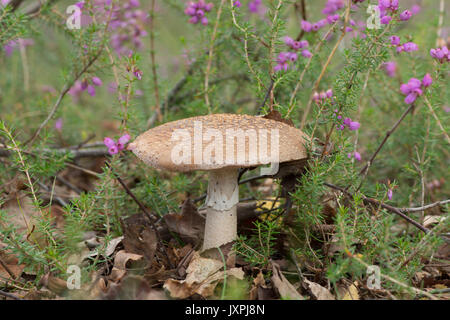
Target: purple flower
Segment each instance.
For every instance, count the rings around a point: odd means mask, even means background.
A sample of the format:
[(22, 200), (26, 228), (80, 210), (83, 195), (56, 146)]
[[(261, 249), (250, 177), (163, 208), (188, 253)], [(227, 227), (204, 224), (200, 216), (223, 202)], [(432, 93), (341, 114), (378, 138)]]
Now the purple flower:
[(406, 10), (402, 12), (399, 16), (399, 17), (401, 21), (405, 21), (409, 20), (412, 16), (412, 12), (408, 10)]
[(387, 196), (389, 200), (392, 200), (393, 196), (393, 190), (391, 189), (389, 189), (387, 193)]
[(238, 0), (237, 0), (233, 2), (233, 6), (236, 7), (241, 7), (241, 2)]
[(133, 72), (134, 76), (139, 80), (143, 80), (142, 79), (143, 72), (141, 70), (137, 69), (136, 68)]
[(411, 9), (412, 14), (417, 15), (419, 12), (420, 14), (421, 8), (421, 6), (416, 4), (412, 6)]
[(108, 137), (105, 137), (103, 143), (104, 141), (105, 146), (109, 148), (113, 146), (115, 146), (115, 141), (112, 139)]
[(421, 89), (422, 85), (422, 83), (419, 79), (413, 78), (411, 78), (408, 82), (407, 84), (403, 84), (400, 86), (400, 90), (405, 96), (406, 94), (405, 103), (407, 104), (411, 104), (415, 102), (418, 96), (420, 96), (423, 94), (423, 90)]
[(445, 46), (441, 48), (431, 49), (430, 52), (431, 57), (432, 57), (440, 61), (440, 63), (449, 62), (450, 60), (450, 53), (447, 47)]
[(418, 45), (413, 42), (408, 42), (404, 44), (403, 45), (403, 50), (406, 52), (411, 52), (419, 50), (418, 49)]
[(248, 5), (249, 11), (252, 13), (258, 13), (260, 9), (262, 2), (261, 0), (251, 0)]
[(398, 0), (379, 0), (379, 7), (382, 12), (383, 12), (387, 10), (394, 11), (398, 10), (399, 2)]
[(62, 118), (58, 118), (55, 123), (55, 130), (58, 130), (56, 131), (61, 132), (62, 130), (63, 124), (63, 120)]
[(306, 50), (303, 50), (301, 54), (302, 54), (303, 57), (308, 58), (312, 57), (312, 53), (308, 50), (304, 49)]
[(91, 96), (95, 96), (96, 94), (96, 90), (94, 86), (92, 85), (88, 85), (87, 89), (86, 89), (89, 95)]
[(336, 14), (332, 15), (328, 15), (326, 19), (329, 24), (332, 24), (338, 21), (340, 17), (339, 14)]
[(422, 81), (423, 88), (424, 87), (426, 88), (432, 85), (433, 81), (433, 80), (429, 73), (427, 73), (424, 77)]
[(129, 134), (125, 134), (118, 139), (117, 143), (112, 139), (108, 137), (105, 137), (103, 142), (108, 149), (108, 152), (112, 155), (116, 154), (120, 151), (124, 150), (125, 149), (125, 145), (129, 142), (131, 138)]
[(102, 84), (103, 84), (101, 79), (97, 77), (93, 77), (91, 80), (94, 85), (97, 86), (102, 86)]
[(384, 66), (385, 66), (385, 70), (386, 74), (390, 77), (394, 77), (396, 76), (397, 66), (396, 62), (392, 61), (388, 62), (386, 62)]
[(313, 27), (311, 23), (305, 20), (302, 20), (301, 22), (301, 26), (302, 30), (304, 30), (306, 32), (311, 32)]
[(117, 144), (119, 150), (123, 150), (124, 149), (126, 144), (130, 141), (130, 137), (131, 138), (129, 134), (125, 134), (118, 139)]
[(351, 131), (354, 131), (359, 129), (360, 127), (360, 123), (355, 121), (351, 121), (349, 125), (348, 126)]
[(392, 17), (387, 15), (383, 16), (380, 20), (381, 24), (388, 25), (392, 19)]
[(289, 36), (285, 36), (283, 39), (284, 42), (287, 46), (292, 47), (295, 41), (290, 37)]
[(396, 46), (399, 45), (400, 45), (400, 37), (399, 37), (395, 35), (394, 35), (390, 37), (391, 44)]
[[(213, 7), (213, 3), (207, 3), (203, 0), (199, 0), (196, 2), (189, 2), (187, 6), (184, 11), (186, 15), (190, 16), (190, 19), (187, 21), (192, 24), (196, 24), (200, 23), (205, 26), (208, 25), (208, 19), (206, 16), (206, 12), (210, 12), (211, 11)], [(240, 1), (234, 1), (233, 5), (237, 7), (240, 7), (241, 5)]]
[(350, 160), (353, 156), (357, 161), (361, 161), (362, 158), (360, 153), (356, 151), (352, 152), (354, 153), (348, 153), (347, 155)]
[(326, 4), (324, 9), (322, 11), (323, 14), (328, 15), (333, 14), (337, 11), (341, 9), (345, 6), (345, 1), (343, 0), (328, 0)]

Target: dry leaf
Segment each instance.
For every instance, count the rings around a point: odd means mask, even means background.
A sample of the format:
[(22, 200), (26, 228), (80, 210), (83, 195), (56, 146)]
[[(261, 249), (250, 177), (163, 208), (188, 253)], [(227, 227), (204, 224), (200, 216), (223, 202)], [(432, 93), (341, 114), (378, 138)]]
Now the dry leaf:
[(315, 299), (320, 300), (335, 300), (335, 298), (328, 289), (318, 284), (305, 279), (304, 282), (308, 287)]
[(295, 300), (303, 300), (303, 298), (297, 291), (293, 285), (285, 278), (280, 269), (279, 265), (273, 262), (272, 263), (272, 268), (273, 272), (272, 281), (275, 288), (276, 288), (282, 299)]
[(143, 255), (149, 265), (152, 262), (157, 248), (157, 237), (155, 232), (152, 228), (146, 217), (141, 214), (137, 214), (121, 221), (123, 232), (124, 237), (123, 242), (124, 247), (127, 252)]
[(137, 254), (129, 253), (121, 249), (116, 255), (114, 261), (114, 265), (110, 275), (108, 278), (110, 280), (116, 282), (120, 281), (127, 273), (127, 268), (131, 267), (129, 263), (135, 262), (135, 268), (139, 267), (139, 262), (142, 262), (143, 256)]
[(196, 244), (200, 242), (203, 236), (204, 227), (205, 223), (205, 219), (198, 213), (197, 209), (190, 199), (187, 199), (183, 204), (180, 214), (174, 213), (164, 215), (164, 219), (170, 231), (174, 232), (180, 235), (182, 239), (186, 242)]
[(359, 295), (357, 287), (357, 283), (356, 281), (348, 287), (345, 291), (343, 296), (342, 296), (341, 300), (360, 300)]
[[(198, 252), (195, 252), (189, 265), (186, 271), (187, 275), (185, 280), (168, 279), (164, 284), (164, 288), (169, 291), (171, 297), (181, 299), (188, 298), (194, 294), (198, 294), (206, 298), (212, 295), (219, 281), (223, 280), (225, 273), (224, 271), (219, 271), (223, 266), (222, 262), (214, 259), (204, 258), (200, 256)], [(241, 268), (231, 268), (226, 271), (227, 277), (234, 277), (242, 280), (244, 276), (244, 273)]]

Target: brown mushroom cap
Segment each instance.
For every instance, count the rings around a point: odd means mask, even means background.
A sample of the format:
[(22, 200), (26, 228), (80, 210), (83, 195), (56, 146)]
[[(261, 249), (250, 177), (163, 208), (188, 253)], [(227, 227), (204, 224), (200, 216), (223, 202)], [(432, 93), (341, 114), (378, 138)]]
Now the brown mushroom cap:
[[(266, 130), (267, 134), (266, 153), (271, 155), (271, 133), (276, 131), (279, 136), (278, 157), (280, 163), (308, 158), (305, 143), (309, 137), (300, 130), (281, 122), (256, 116), (233, 114), (214, 114), (184, 119), (167, 123), (151, 129), (138, 136), (135, 141), (128, 146), (128, 150), (132, 150), (142, 161), (151, 166), (160, 169), (183, 172), (198, 170), (211, 170), (229, 167), (251, 167), (268, 164), (263, 163), (255, 153), (255, 145), (250, 146), (250, 137), (244, 133), (254, 130), (258, 141), (256, 148), (258, 154), (259, 147), (260, 133)], [(236, 155), (243, 152), (242, 148), (238, 151), (237, 145), (240, 137), (234, 138), (234, 160), (231, 164), (224, 161), (214, 162), (215, 152), (212, 152), (212, 159), (202, 159), (207, 161), (196, 163), (194, 156), (195, 145), (194, 136), (194, 127), (198, 128), (201, 123), (202, 131), (201, 151), (202, 155), (207, 147), (212, 148), (211, 144), (220, 143), (214, 138), (205, 139), (205, 133), (210, 129), (214, 129), (223, 136), (223, 158), (226, 159), (226, 142), (227, 128), (245, 140), (245, 161)], [(175, 164), (172, 159), (172, 151), (176, 145), (188, 148), (191, 152), (191, 162)], [(191, 141), (173, 140), (173, 134), (177, 130), (183, 130), (190, 135)]]

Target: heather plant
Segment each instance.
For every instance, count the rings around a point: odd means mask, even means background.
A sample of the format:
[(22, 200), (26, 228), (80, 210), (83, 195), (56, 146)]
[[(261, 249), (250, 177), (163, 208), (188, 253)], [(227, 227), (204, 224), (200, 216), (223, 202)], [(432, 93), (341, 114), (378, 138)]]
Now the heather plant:
[[(169, 278), (161, 270), (180, 270), (190, 250), (199, 251), (199, 228), (208, 179), (206, 172), (171, 173), (149, 168), (128, 151), (126, 146), (144, 131), (170, 121), (215, 113), (233, 113), (266, 116), (301, 129), (307, 136), (308, 159), (295, 174), (284, 176), (261, 176), (253, 169), (240, 170), (239, 210), (252, 212), (242, 221), (234, 247), (221, 248), (220, 263), (231, 250), (235, 264), (246, 271), (241, 283), (226, 273), (213, 298), (253, 298), (258, 277), (271, 281), (272, 297), (284, 299), (274, 279), (281, 268), (287, 282), (299, 282), (297, 294), (306, 299), (318, 299), (306, 285), (313, 281), (339, 300), (354, 286), (360, 299), (446, 299), (442, 285), (448, 281), (449, 199), (448, 77), (450, 60), (446, 2), (431, 0), (362, 0), (292, 1), (280, 0), (156, 1), (120, 0), (50, 1), (26, 5), (20, 1), (0, 1), (0, 182), (0, 292), (27, 298), (34, 289), (56, 296), (97, 299), (116, 295), (106, 284), (122, 286), (128, 274), (146, 275), (140, 280), (162, 291), (161, 284)], [(81, 269), (81, 290), (67, 290), (68, 268), (75, 265)], [(374, 266), (380, 269), (380, 287), (370, 287), (368, 270)], [(70, 27), (68, 21), (80, 21), (79, 29)], [(130, 242), (130, 233), (142, 243)], [(73, 13), (67, 14), (67, 7), (74, 6)], [(120, 268), (121, 254), (127, 258)]]

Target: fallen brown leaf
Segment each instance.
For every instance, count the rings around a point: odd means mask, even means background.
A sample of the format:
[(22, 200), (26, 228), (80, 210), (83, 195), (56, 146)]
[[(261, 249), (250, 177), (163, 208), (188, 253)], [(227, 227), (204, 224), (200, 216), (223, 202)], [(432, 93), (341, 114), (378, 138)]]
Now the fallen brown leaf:
[(294, 300), (303, 300), (303, 298), (298, 292), (292, 284), (284, 277), (278, 264), (272, 262), (272, 272), (273, 270), (272, 281), (273, 285), (276, 289), (280, 295), (281, 299)]

